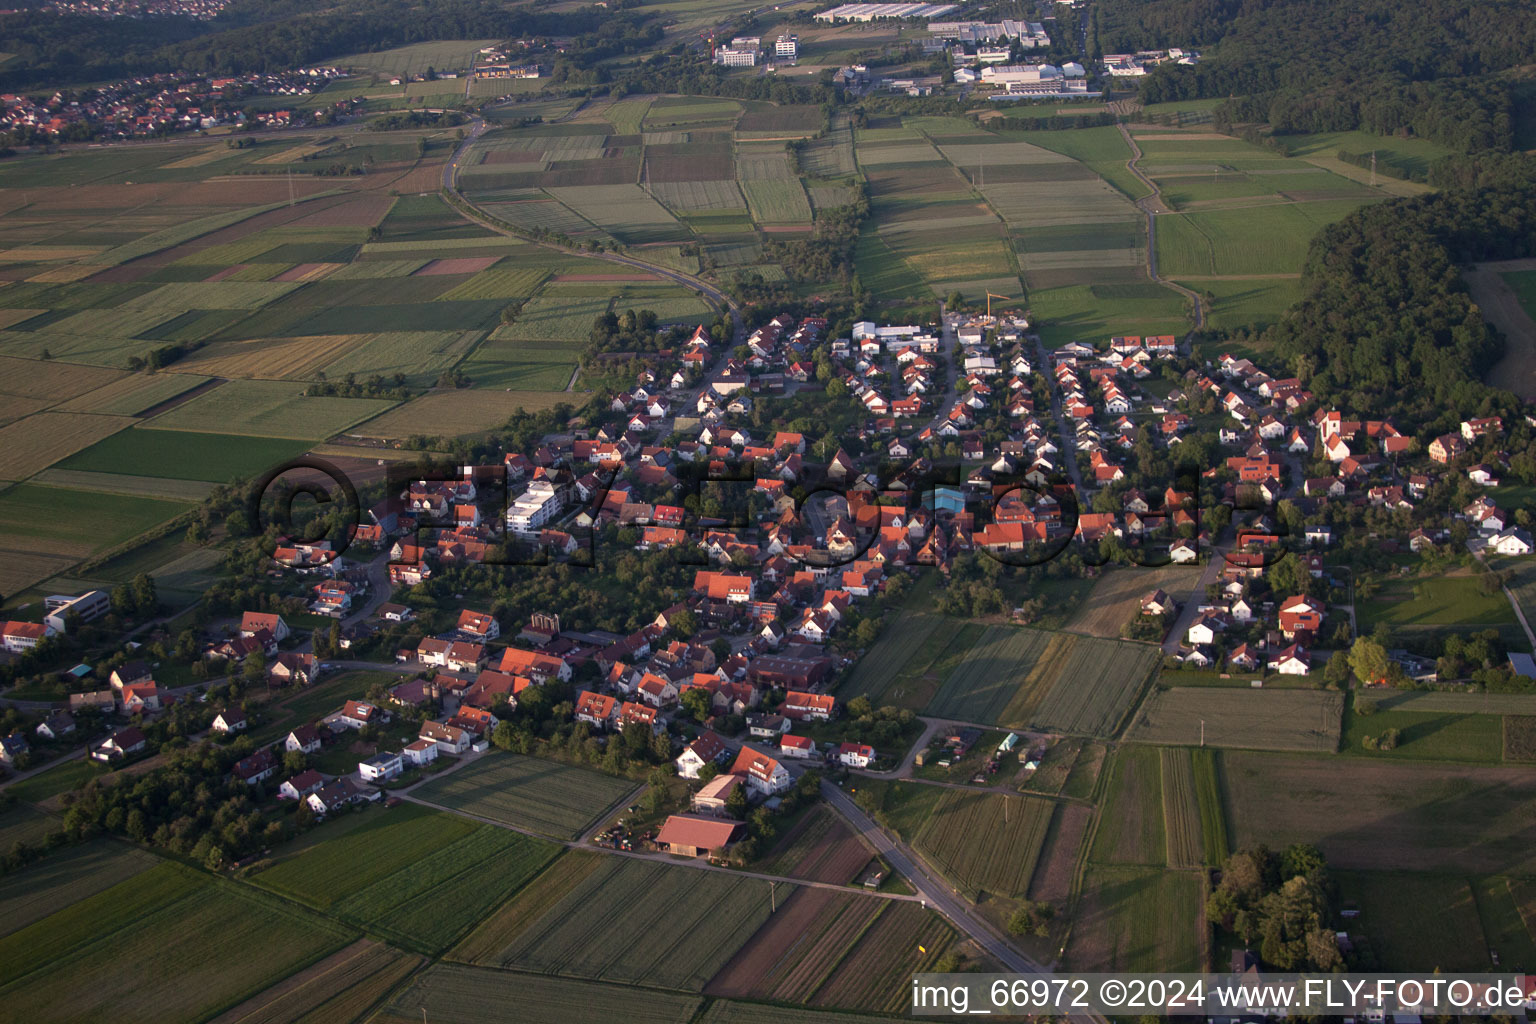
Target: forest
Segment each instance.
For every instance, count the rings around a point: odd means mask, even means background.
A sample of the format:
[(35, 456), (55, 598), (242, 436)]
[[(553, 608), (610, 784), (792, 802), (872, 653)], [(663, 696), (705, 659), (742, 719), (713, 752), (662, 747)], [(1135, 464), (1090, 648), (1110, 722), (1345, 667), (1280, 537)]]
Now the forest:
[(1303, 272), (1304, 297), (1263, 338), (1324, 402), (1336, 402), (1362, 416), (1393, 416), (1432, 435), (1453, 429), (1460, 419), (1497, 410), (1512, 416), (1519, 407), (1513, 396), (1482, 384), (1482, 376), (1502, 353), (1502, 340), (1484, 321), (1458, 274), (1462, 263), (1536, 256), (1536, 189), (1529, 185), (1472, 191), (1455, 190), (1364, 207), (1325, 229), (1313, 242)]
[(1363, 128), (1381, 133), (1410, 132), (1463, 151), (1508, 150), (1511, 140), (1508, 87), (1490, 76), (1525, 64), (1536, 47), (1536, 9), (1521, 0), (1425, 0), (1413, 4), (1375, 0), (1340, 5), (1326, 0), (1107, 0), (1096, 7), (1096, 39), (1104, 53), (1175, 46), (1200, 50), (1205, 58), (1195, 66), (1165, 65), (1143, 80), (1141, 97), (1147, 103), (1196, 98), (1243, 96), (1223, 112), (1228, 120), (1264, 120), (1283, 133)]
[[(204, 22), (172, 17), (146, 21), (67, 16), (35, 11), (21, 11), (0, 15), (0, 37), (12, 57), (0, 66), (0, 88), (16, 89), (73, 82), (107, 80), (174, 69), (215, 74), (242, 74), (319, 64), (343, 54), (381, 50), (427, 40), (549, 36), (606, 36), (623, 31), (645, 16), (626, 10), (638, 6), (638, 0), (617, 0), (553, 14), (530, 8), (508, 9), (487, 0), (348, 0), (319, 10), (298, 0), (236, 0), (217, 18)], [(598, 45), (595, 37), (585, 48)]]

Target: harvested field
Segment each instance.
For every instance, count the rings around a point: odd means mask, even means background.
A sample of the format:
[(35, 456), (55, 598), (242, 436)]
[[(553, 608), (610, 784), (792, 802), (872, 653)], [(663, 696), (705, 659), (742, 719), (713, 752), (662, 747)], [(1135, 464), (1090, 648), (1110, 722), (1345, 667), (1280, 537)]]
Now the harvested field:
[(57, 412), (39, 412), (0, 427), (0, 480), (23, 480), (59, 461), (133, 424), (131, 417)]
[(1248, 689), (1207, 687), (1189, 687), (1154, 691), (1135, 715), (1127, 737), (1138, 742), (1184, 745), (1200, 744), (1203, 721), (1205, 746), (1259, 749), (1332, 752), (1338, 749), (1341, 729), (1343, 700), (1339, 694), (1313, 690)]
[(401, 952), (366, 938), (353, 944), (215, 1018), (212, 1024), (314, 1024), (357, 1020), (391, 989), (421, 965), (422, 957)]
[(904, 985), (892, 985), (889, 980), (927, 971), (948, 951), (956, 939), (955, 932), (938, 914), (915, 903), (897, 902), (888, 907), (864, 933), (852, 950), (840, 962), (811, 998), (811, 1006), (840, 1007), (894, 1013), (909, 1009), (910, 995)]
[(1334, 867), (1350, 869), (1386, 869), (1528, 876), (1536, 873), (1536, 782), (1528, 768), (1352, 760), (1347, 773), (1331, 758), (1229, 751), (1222, 756), (1233, 847), (1240, 849), (1262, 842), (1277, 850), (1297, 841), (1316, 844)]
[(509, 1007), (514, 1007), (518, 1024), (609, 1024), (617, 1018), (632, 1024), (672, 1024), (693, 1019), (702, 1000), (695, 996), (659, 992), (654, 990), (439, 963), (419, 975), (370, 1019), (373, 1024), (419, 1024), (424, 1011), (435, 1021), (452, 1021), (456, 1024), (507, 1024)]
[(784, 834), (761, 867), (762, 871), (813, 881), (846, 884), (854, 880), (874, 855), (873, 850), (865, 844), (837, 813), (822, 805), (807, 814), (788, 832)]
[(1064, 906), (1070, 897), (1078, 859), (1087, 830), (1092, 818), (1092, 809), (1084, 805), (1063, 803), (1056, 805), (1028, 892), (1029, 899), (1047, 902), (1059, 908)]
[(1092, 859), (1095, 863), (1117, 864), (1164, 865), (1166, 857), (1163, 793), (1160, 752), (1155, 747), (1127, 746), (1119, 749), (1113, 758), (1103, 810), (1093, 844)]
[(128, 377), (127, 371), (48, 361), (40, 361), (0, 355), (0, 393), (12, 397), (45, 400), (50, 404), (71, 399)]
[(848, 949), (888, 906), (886, 901), (854, 893), (839, 893), (821, 889), (798, 889), (704, 988), (709, 995), (757, 998), (799, 1004), (808, 1001)]
[(1161, 752), (1162, 797), (1166, 842), (1166, 862), (1171, 869), (1197, 868), (1203, 862), (1204, 846), (1201, 830), (1201, 813), (1197, 798), (1195, 777), (1190, 750), (1165, 748)]
[(1111, 570), (1102, 575), (1063, 629), (1111, 639), (1120, 636), (1122, 628), (1140, 613), (1140, 600), (1158, 588), (1182, 603), (1191, 591), (1200, 574), (1198, 567), (1170, 566), (1154, 568), (1132, 568)]
[(284, 338), (255, 338), (246, 340), (214, 342), (178, 362), (172, 371), (177, 375), (187, 373), (230, 378), (250, 378), (274, 380), (297, 380), (316, 379), (316, 372), (351, 349), (365, 344), (379, 335), (339, 335)]

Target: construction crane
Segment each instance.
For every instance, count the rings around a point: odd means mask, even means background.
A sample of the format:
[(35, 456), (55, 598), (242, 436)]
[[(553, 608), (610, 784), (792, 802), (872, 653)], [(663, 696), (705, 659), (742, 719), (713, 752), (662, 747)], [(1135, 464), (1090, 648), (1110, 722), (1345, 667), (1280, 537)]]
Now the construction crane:
[(995, 298), (1007, 301), (1012, 301), (1010, 297), (987, 292), (986, 294), (987, 304), (987, 315), (990, 319), (992, 315), (991, 306), (991, 300)]

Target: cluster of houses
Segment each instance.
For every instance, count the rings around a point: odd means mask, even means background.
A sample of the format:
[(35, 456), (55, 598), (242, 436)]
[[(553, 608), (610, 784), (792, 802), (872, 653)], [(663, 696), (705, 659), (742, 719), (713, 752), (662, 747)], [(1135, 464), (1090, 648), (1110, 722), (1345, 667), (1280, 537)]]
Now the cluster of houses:
[(110, 18), (122, 17), (140, 19), (150, 17), (178, 17), (199, 20), (209, 20), (219, 16), (229, 0), (47, 0), (39, 9), (49, 12), (74, 16)]
[(245, 111), (242, 103), (249, 98), (280, 96), (304, 97), (324, 88), (327, 82), (343, 75), (335, 67), (315, 67), (290, 71), (215, 77), (179, 72), (143, 76), (97, 87), (82, 97), (58, 91), (45, 100), (18, 94), (0, 94), (0, 130), (20, 141), (95, 138), (118, 139), (202, 130), (224, 125), (258, 124), (272, 128), (296, 124), (314, 115), (292, 110)]
[(1150, 50), (1127, 54), (1105, 54), (1101, 59), (1104, 74), (1112, 78), (1143, 77), (1160, 64), (1169, 63), (1184, 65), (1194, 65), (1200, 61), (1200, 53), (1177, 48), (1164, 50)]

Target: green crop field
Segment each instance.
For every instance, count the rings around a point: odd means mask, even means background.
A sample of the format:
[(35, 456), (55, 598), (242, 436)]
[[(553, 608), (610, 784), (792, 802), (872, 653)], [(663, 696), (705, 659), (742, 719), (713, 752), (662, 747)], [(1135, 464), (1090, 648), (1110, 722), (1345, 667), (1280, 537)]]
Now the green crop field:
[(934, 717), (1009, 725), (1022, 723), (1044, 694), (1044, 673), (1031, 672), (1052, 639), (1052, 634), (1003, 626), (991, 626), (976, 642), (955, 672), (948, 677), (925, 712)]
[(1200, 820), (1205, 862), (1211, 865), (1220, 865), (1231, 852), (1227, 833), (1226, 816), (1221, 787), (1219, 752), (1208, 749), (1198, 749), (1191, 752), (1195, 788)]
[(1286, 310), (1301, 300), (1302, 292), (1301, 279), (1294, 277), (1230, 280), (1185, 277), (1177, 282), (1199, 293), (1210, 293), (1214, 301), (1206, 303), (1205, 315), (1207, 325), (1214, 330), (1234, 330), (1244, 328), (1261, 328), (1279, 320)]
[(275, 864), (253, 876), (258, 885), (325, 910), (482, 828), (479, 824), (412, 804), (383, 811), (370, 809), (364, 822), (341, 835), (331, 835), (323, 829), (315, 834), (315, 840), (285, 851)]
[[(528, 392), (532, 391), (561, 392), (567, 387), (577, 366), (577, 349), (572, 343), (499, 340), (484, 341), (459, 368), (471, 381), (475, 387)], [(501, 421), (512, 412), (509, 406)]]
[(303, 385), (276, 381), (236, 380), (230, 381), (151, 420), (154, 430), (183, 430), (193, 432), (219, 431), (233, 434), (301, 440), (321, 440), (365, 419), (378, 415), (396, 403), (392, 400), (309, 397), (302, 396)]
[(638, 787), (636, 782), (543, 759), (513, 754), (499, 754), (484, 758), (443, 778), (430, 780), (415, 791), (416, 797), (445, 807), (508, 824), (557, 839), (575, 839)]
[(108, 438), (61, 462), (60, 468), (153, 477), (160, 476), (178, 480), (202, 480), (221, 482), (257, 476), (303, 452), (308, 445), (294, 441), (215, 434), (135, 428)]
[(1103, 810), (1094, 839), (1091, 857), (1095, 863), (1114, 864), (1162, 865), (1166, 862), (1167, 850), (1161, 756), (1157, 748), (1134, 745), (1120, 748), (1113, 756)]
[(846, 696), (865, 695), (878, 706), (884, 702), (904, 667), (913, 662), (918, 652), (945, 622), (945, 617), (914, 608), (904, 610), (885, 626), (878, 642), (865, 654), (839, 691)]
[(88, 780), (104, 773), (106, 768), (86, 758), (78, 758), (60, 763), (28, 779), (13, 783), (5, 791), (19, 800), (33, 802), (43, 801), (57, 794), (78, 788)]
[(546, 271), (537, 267), (500, 267), (480, 272), (461, 284), (437, 297), (440, 301), (491, 299), (524, 299), (533, 296), (548, 275)]
[(8, 935), (80, 901), (140, 874), (161, 863), (158, 858), (130, 846), (107, 840), (99, 840), (55, 853), (34, 864), (0, 878), (0, 936)]
[(608, 312), (611, 300), (606, 298), (566, 297), (547, 292), (531, 299), (523, 307), (513, 324), (499, 328), (493, 333), (493, 338), (517, 341), (534, 340), (565, 341), (584, 343), (590, 335), (595, 319), (602, 314)]
[(396, 944), (430, 954), (440, 952), (537, 873), (559, 851), (556, 846), (486, 824), (478, 829), (415, 860), (334, 904), (331, 912), (390, 939)]
[(566, 206), (628, 245), (652, 242), (686, 240), (690, 233), (639, 184), (625, 184), (578, 186), (549, 188), (549, 193)]
[[(321, 917), (255, 891), (172, 864), (162, 864), (0, 939), (0, 959), (6, 966), (0, 1000), (13, 1020), (35, 1022), (115, 1019), (125, 1021), (205, 1019), (350, 941), (351, 933)], [(163, 972), (171, 972), (178, 984), (165, 985)], [(249, 936), (261, 935), (264, 941), (252, 946)], [(158, 965), (154, 972), (142, 969), (151, 960)]]
[[(764, 881), (622, 858), (607, 858), (566, 896), (513, 939), (492, 961), (505, 968), (697, 992), (770, 915), (770, 885)], [(686, 944), (655, 942), (657, 927), (691, 937)], [(780, 882), (778, 898), (787, 898), (795, 888)]]
[(1202, 815), (1196, 787), (1196, 778), (1191, 756), (1193, 752), (1185, 749), (1165, 748), (1161, 751), (1161, 777), (1167, 865), (1175, 869), (1198, 868), (1204, 858), (1205, 844), (1202, 833)]
[(1162, 216), (1157, 219), (1157, 251), (1159, 272), (1173, 278), (1206, 275), (1258, 275), (1299, 273), (1310, 241), (1323, 225), (1344, 215), (1355, 203), (1265, 205), (1236, 210), (1215, 210)]
[(1316, 690), (1184, 687), (1154, 691), (1135, 715), (1127, 737), (1140, 742), (1182, 745), (1200, 745), (1203, 733), (1205, 746), (1242, 748), (1334, 752), (1339, 746), (1343, 700), (1339, 694)]
[(741, 186), (754, 219), (761, 224), (805, 223), (811, 220), (812, 212), (803, 187), (797, 179), (785, 180), (743, 180)]
[(1033, 797), (924, 786), (903, 786), (901, 791), (931, 808), (911, 839), (915, 846), (944, 875), (968, 893), (986, 892), (1021, 899), (1028, 892), (1052, 817), (1054, 803)]
[[(1105, 338), (1120, 335), (1183, 334), (1189, 326), (1182, 299), (1177, 293), (1150, 282), (1113, 285), (1072, 285), (1031, 292), (1031, 309), (1038, 316), (1041, 336), (1048, 346), (1054, 347), (1073, 341), (1101, 343)], [(1157, 244), (1162, 245), (1162, 230), (1160, 226)], [(1160, 265), (1160, 273), (1169, 272)]]
[(1136, 867), (1093, 866), (1088, 870), (1064, 958), (1067, 967), (1077, 971), (1197, 971), (1200, 967), (1201, 943), (1200, 939), (1201, 901), (1200, 881), (1195, 874)]
[(904, 986), (893, 986), (889, 980), (931, 970), (956, 942), (956, 933), (944, 918), (919, 904), (900, 902), (887, 907), (819, 987), (810, 1001), (813, 1006), (848, 1008), (898, 1014), (910, 1008), (911, 996)]
[(60, 554), (84, 554), (116, 546), (191, 508), (191, 503), (63, 488), (27, 483), (13, 486), (0, 493), (0, 522), (4, 522), (16, 548), (18, 540)]
[(320, 961), (314, 966), (266, 990), (220, 1017), (222, 1024), (321, 1024), (325, 1022), (358, 1022), (384, 997), (421, 966), (423, 958), (363, 939)]
[(375, 1024), (418, 1024), (425, 1012), (431, 1021), (450, 1020), (458, 1024), (506, 1024), (509, 1007), (515, 1007), (519, 1024), (607, 1024), (617, 1018), (633, 1024), (671, 1024), (692, 1019), (701, 1003), (699, 997), (617, 985), (440, 963), (417, 976), (371, 1019)]

